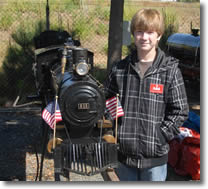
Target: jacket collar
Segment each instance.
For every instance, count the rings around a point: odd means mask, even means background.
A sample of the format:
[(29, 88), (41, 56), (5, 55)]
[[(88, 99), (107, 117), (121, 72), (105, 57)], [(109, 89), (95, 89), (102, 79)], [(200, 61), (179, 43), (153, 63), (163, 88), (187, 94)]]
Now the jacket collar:
[[(148, 75), (150, 74), (154, 74), (159, 72), (163, 72), (167, 70), (167, 61), (168, 61), (166, 56), (164, 52), (158, 47), (157, 50), (157, 52), (155, 60), (153, 62), (151, 69), (149, 69)], [(133, 68), (135, 65), (135, 63), (139, 61), (137, 54), (137, 52), (138, 51), (134, 50), (131, 52), (130, 59), (130, 64)]]

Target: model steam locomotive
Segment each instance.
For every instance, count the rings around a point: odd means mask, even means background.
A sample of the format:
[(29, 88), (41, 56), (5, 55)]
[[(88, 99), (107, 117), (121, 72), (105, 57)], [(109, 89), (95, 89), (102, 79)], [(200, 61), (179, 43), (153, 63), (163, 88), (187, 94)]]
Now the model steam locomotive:
[[(117, 160), (117, 145), (114, 143), (108, 143), (103, 140), (104, 129), (103, 126), (103, 118), (105, 111), (105, 98), (103, 86), (91, 75), (93, 68), (93, 53), (88, 50), (88, 49), (80, 47), (80, 42), (72, 39), (67, 32), (45, 31), (39, 37), (35, 39), (35, 44), (36, 48), (35, 53), (35, 62), (33, 66), (34, 73), (36, 80), (36, 86), (38, 90), (38, 94), (42, 100), (43, 108), (47, 106), (52, 101), (57, 97), (62, 117), (62, 121), (56, 124), (56, 137), (54, 141), (52, 130), (46, 130), (44, 135), (45, 143), (48, 143), (48, 150), (51, 151), (51, 143), (55, 141), (56, 146), (54, 152), (55, 174), (61, 174), (68, 171), (73, 171), (81, 174), (90, 175), (95, 174), (104, 170), (108, 167), (116, 166)], [(48, 126), (44, 126), (44, 128), (49, 128)], [(45, 139), (49, 136), (49, 140)]]

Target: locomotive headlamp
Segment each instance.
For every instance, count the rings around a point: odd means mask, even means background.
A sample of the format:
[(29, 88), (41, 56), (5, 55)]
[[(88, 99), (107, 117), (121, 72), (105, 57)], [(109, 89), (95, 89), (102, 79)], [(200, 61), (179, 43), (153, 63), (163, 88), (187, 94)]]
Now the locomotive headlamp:
[(77, 74), (81, 76), (86, 76), (84, 75), (88, 74), (89, 70), (90, 69), (88, 64), (85, 62), (81, 62), (77, 64), (75, 68)]

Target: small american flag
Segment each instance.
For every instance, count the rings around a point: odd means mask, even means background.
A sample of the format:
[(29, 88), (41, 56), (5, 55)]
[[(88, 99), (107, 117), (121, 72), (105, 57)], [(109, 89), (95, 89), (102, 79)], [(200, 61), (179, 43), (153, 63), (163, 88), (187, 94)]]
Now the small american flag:
[(60, 110), (58, 103), (56, 105), (56, 115), (55, 112), (55, 105), (56, 101), (53, 101), (49, 103), (43, 111), (42, 113), (42, 117), (49, 126), (50, 126), (53, 130), (54, 126), (56, 120), (56, 123), (63, 120), (62, 119), (62, 118)]
[(118, 108), (117, 105), (117, 98), (115, 97), (113, 97), (107, 100), (106, 101), (106, 108), (107, 110), (110, 114), (113, 119), (116, 119), (116, 109), (117, 111), (117, 118), (123, 116), (124, 116), (124, 112), (120, 102), (118, 99)]

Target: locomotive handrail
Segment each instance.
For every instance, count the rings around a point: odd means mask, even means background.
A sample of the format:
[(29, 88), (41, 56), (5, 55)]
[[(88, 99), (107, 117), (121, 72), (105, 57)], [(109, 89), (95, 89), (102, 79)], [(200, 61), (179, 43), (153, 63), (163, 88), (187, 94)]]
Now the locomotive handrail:
[(53, 50), (58, 48), (62, 48), (65, 46), (63, 45), (54, 45), (47, 47), (43, 48), (39, 48), (35, 50), (34, 49), (35, 55), (37, 55)]

